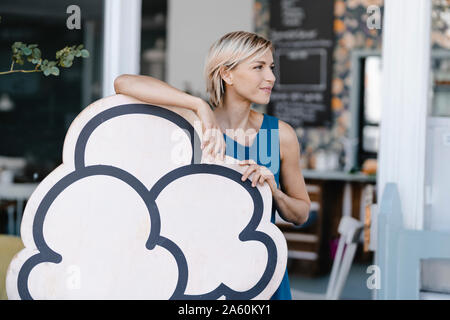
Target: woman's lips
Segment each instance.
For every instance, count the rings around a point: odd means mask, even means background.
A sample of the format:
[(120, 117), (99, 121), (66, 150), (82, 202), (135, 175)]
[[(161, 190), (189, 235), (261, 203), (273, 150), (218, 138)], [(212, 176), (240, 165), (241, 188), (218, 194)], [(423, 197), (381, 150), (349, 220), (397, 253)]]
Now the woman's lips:
[(261, 90), (265, 91), (267, 93), (271, 93), (271, 89), (269, 88), (261, 88)]

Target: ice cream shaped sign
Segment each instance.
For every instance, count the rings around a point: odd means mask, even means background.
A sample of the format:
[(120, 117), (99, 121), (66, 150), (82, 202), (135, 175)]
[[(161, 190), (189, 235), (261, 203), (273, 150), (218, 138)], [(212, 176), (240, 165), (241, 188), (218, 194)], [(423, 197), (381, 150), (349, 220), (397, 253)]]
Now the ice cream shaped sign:
[(26, 205), (21, 227), (21, 235), (25, 248), (14, 257), (7, 272), (7, 294), (10, 299), (269, 299), (277, 289), (285, 272), (287, 256), (286, 242), (280, 230), (270, 221), (272, 196), (268, 185), (252, 187), (251, 180), (241, 181), (242, 172), (245, 168), (236, 164), (215, 164), (202, 162), (200, 145), (202, 130), (193, 112), (180, 108), (149, 105), (124, 95), (115, 95), (97, 101), (85, 108), (72, 123), (66, 135), (63, 150), (63, 162), (39, 184)]

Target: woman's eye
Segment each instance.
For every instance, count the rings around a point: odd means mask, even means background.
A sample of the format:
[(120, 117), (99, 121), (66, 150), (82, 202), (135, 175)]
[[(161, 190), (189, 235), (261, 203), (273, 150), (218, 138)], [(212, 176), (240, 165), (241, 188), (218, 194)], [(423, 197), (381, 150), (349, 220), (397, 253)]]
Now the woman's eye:
[[(255, 69), (262, 69), (263, 66), (259, 65), (261, 66), (256, 66)], [(271, 66), (271, 68), (270, 66), (271, 70), (274, 70), (275, 66)]]

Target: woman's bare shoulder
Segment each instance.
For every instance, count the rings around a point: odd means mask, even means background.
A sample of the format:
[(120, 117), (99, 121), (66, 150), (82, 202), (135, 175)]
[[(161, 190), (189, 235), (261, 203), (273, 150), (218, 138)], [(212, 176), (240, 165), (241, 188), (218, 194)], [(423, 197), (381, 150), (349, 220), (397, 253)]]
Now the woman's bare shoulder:
[(289, 144), (290, 143), (298, 142), (298, 139), (296, 131), (294, 130), (292, 126), (287, 123), (286, 122), (279, 119), (278, 121), (279, 125), (279, 131), (280, 139)]
[(279, 125), (279, 129), (280, 151), (280, 158), (283, 159), (285, 154), (289, 151), (295, 150), (299, 149), (299, 143), (297, 134), (293, 127), (284, 121), (283, 121), (279, 119), (278, 121)]

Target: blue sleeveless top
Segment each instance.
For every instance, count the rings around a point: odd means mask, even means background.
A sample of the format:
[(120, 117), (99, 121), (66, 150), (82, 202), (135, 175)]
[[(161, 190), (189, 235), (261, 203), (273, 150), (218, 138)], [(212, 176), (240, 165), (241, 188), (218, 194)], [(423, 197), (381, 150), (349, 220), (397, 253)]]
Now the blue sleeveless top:
[[(224, 133), (224, 137), (226, 144), (226, 155), (239, 160), (246, 160), (253, 159), (258, 165), (265, 166), (273, 173), (278, 188), (280, 187), (279, 183), (280, 163), (280, 152), (278, 118), (263, 113), (263, 121), (259, 131), (250, 146), (245, 146), (240, 144)], [(279, 287), (270, 300), (292, 300), (288, 276), (287, 267), (281, 283)], [(271, 223), (275, 223), (275, 213), (276, 207), (272, 205)]]

